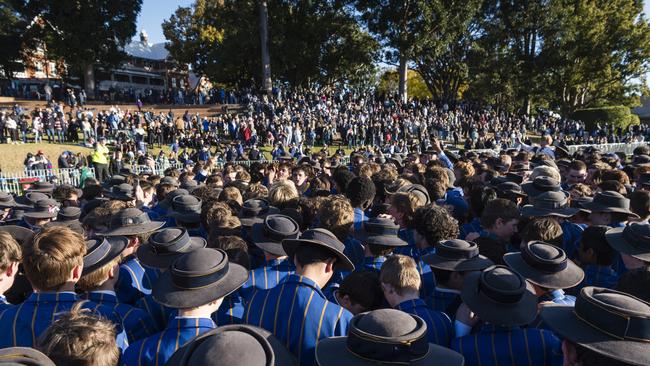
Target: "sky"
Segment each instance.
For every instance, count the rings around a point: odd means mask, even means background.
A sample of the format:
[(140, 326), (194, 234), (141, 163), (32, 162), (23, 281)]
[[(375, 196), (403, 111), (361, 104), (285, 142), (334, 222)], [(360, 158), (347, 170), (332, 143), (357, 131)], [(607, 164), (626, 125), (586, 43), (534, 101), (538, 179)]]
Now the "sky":
[(140, 31), (144, 29), (148, 33), (150, 43), (155, 43), (164, 42), (165, 38), (163, 34), (161, 25), (164, 20), (169, 18), (176, 10), (180, 6), (187, 6), (193, 3), (193, 0), (143, 0), (142, 8), (137, 23), (137, 30), (136, 37), (139, 37)]

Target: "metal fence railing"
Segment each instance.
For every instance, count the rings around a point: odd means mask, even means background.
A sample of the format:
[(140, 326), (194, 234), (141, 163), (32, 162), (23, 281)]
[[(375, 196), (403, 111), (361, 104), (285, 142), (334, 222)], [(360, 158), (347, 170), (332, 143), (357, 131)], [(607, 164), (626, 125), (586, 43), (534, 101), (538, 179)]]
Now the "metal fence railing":
[(58, 184), (68, 184), (77, 187), (81, 187), (84, 179), (91, 177), (95, 177), (95, 173), (94, 168), (85, 167), (80, 169), (75, 168), (59, 169), (49, 169), (27, 170), (17, 173), (0, 173), (0, 189), (7, 192), (11, 192), (16, 194), (20, 194), (36, 181), (49, 181), (56, 180)]

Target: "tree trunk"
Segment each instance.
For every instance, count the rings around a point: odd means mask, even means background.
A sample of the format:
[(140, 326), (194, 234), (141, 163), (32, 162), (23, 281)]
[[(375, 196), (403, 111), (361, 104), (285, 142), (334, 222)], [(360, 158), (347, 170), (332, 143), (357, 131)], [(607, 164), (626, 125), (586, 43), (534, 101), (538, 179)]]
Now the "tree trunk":
[(272, 92), (271, 70), (269, 49), (268, 46), (268, 10), (267, 1), (259, 1), (259, 13), (260, 21), (259, 26), (261, 47), (262, 67), (262, 88), (268, 96), (271, 96)]
[(400, 60), (398, 73), (399, 75), (399, 97), (401, 101), (405, 103), (408, 100), (407, 87), (408, 69), (407, 60), (404, 56), (400, 56)]
[(89, 64), (84, 66), (84, 88), (88, 99), (94, 99), (95, 93), (95, 85), (94, 68), (94, 64)]

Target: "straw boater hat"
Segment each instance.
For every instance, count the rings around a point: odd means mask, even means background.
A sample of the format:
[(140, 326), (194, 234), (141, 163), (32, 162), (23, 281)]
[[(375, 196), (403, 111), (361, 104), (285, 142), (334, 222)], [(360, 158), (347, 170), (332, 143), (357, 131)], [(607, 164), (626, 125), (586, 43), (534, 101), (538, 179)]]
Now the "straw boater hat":
[(135, 199), (134, 192), (134, 188), (131, 184), (123, 183), (122, 184), (116, 185), (111, 187), (110, 192), (107, 193), (107, 195), (110, 199), (124, 201), (131, 201)]
[(545, 324), (561, 337), (592, 351), (610, 358), (630, 364), (646, 366), (650, 364), (650, 328), (648, 324), (650, 317), (650, 304), (628, 294), (608, 289), (595, 287), (584, 287), (576, 298), (575, 307), (571, 306), (551, 304), (542, 308), (541, 316)]
[(136, 208), (127, 208), (120, 211), (112, 217), (109, 226), (109, 230), (100, 234), (104, 236), (128, 236), (145, 234), (156, 230), (160, 228), (164, 225), (164, 222), (156, 221), (151, 221), (147, 214)]
[(431, 267), (448, 271), (479, 271), (494, 265), (492, 261), (486, 257), (479, 254), (479, 249), (477, 243), (457, 239), (453, 239), (439, 242), (436, 246), (436, 251), (423, 257), (422, 260)]
[(204, 238), (196, 237), (191, 237), (186, 229), (180, 228), (164, 228), (152, 234), (147, 242), (139, 246), (136, 252), (136, 256), (144, 265), (155, 268), (166, 269), (177, 259), (181, 256), (200, 248), (205, 248), (207, 243)]
[(85, 241), (86, 245), (87, 251), (84, 257), (83, 275), (86, 275), (95, 271), (101, 268), (116, 258), (119, 257), (128, 244), (128, 240), (126, 237), (116, 236), (111, 237), (96, 237)]
[(291, 259), (294, 256), (299, 247), (303, 245), (312, 245), (324, 248), (330, 251), (338, 257), (338, 259), (334, 265), (335, 269), (340, 270), (345, 270), (350, 271), (354, 270), (354, 265), (344, 253), (345, 245), (339, 241), (335, 235), (326, 229), (318, 228), (316, 229), (311, 229), (304, 232), (299, 239), (289, 239), (283, 240), (282, 244), (284, 250)]
[(627, 226), (618, 228), (613, 228), (607, 231), (605, 235), (607, 241), (612, 248), (621, 253), (629, 255), (646, 263), (650, 263), (650, 224), (632, 224)]
[(496, 265), (479, 272), (470, 273), (465, 277), (461, 297), (465, 304), (484, 321), (500, 326), (512, 326), (529, 324), (535, 319), (537, 312), (537, 297), (533, 292), (532, 288), (521, 275), (506, 267)]
[(524, 192), (530, 197), (536, 197), (542, 193), (551, 191), (555, 191), (557, 192), (561, 190), (560, 182), (550, 177), (544, 176), (538, 176), (533, 181), (524, 183), (521, 186)]
[(542, 287), (550, 289), (563, 289), (573, 287), (581, 283), (584, 278), (584, 273), (582, 269), (567, 257), (566, 253), (561, 249), (553, 245), (539, 241), (532, 241), (521, 246), (521, 251), (505, 254), (504, 260), (508, 266), (525, 278), (530, 282)]
[(427, 324), (423, 319), (416, 315), (409, 314), (395, 309), (381, 309), (356, 315), (350, 322), (348, 335), (344, 337), (330, 337), (317, 343), (315, 352), (318, 365), (323, 366), (332, 366), (399, 365), (408, 365), (417, 366), (432, 365), (459, 366), (464, 364), (464, 359), (461, 354), (444, 347), (429, 343), (427, 336)]
[(259, 366), (288, 366), (297, 365), (295, 358), (276, 337), (266, 330), (261, 328), (249, 325), (225, 325), (204, 333), (177, 350), (165, 365), (170, 366), (203, 366), (236, 365)]
[(274, 255), (282, 256), (286, 256), (282, 243), (286, 239), (298, 239), (300, 233), (298, 223), (287, 215), (270, 215), (266, 217), (262, 223), (257, 223), (252, 226), (251, 235), (253, 243), (259, 248)]
[(220, 249), (200, 248), (181, 256), (173, 262), (169, 269), (163, 273), (153, 286), (152, 293), (154, 300), (165, 306), (178, 309), (198, 307), (222, 298), (233, 292), (243, 285), (248, 280), (248, 271), (243, 266), (229, 261), (226, 252)]
[(158, 203), (160, 206), (166, 209), (170, 209), (171, 208), (173, 199), (178, 196), (184, 195), (188, 195), (189, 191), (185, 189), (179, 188), (172, 191), (168, 192), (164, 199)]
[(38, 192), (47, 193), (51, 194), (53, 191), (55, 187), (52, 183), (44, 181), (40, 181), (33, 183), (29, 189), (28, 188), (28, 192)]
[(242, 206), (238, 216), (243, 227), (251, 227), (255, 224), (263, 222), (266, 215), (278, 213), (277, 208), (271, 206), (267, 200), (259, 198), (253, 198), (245, 201)]

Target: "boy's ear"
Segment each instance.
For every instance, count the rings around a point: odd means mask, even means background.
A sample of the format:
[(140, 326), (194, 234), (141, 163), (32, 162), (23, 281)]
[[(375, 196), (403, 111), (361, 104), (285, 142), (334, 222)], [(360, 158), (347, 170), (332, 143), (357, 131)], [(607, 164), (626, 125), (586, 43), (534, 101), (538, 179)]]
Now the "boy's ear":
[(334, 271), (334, 266), (336, 262), (339, 259), (335, 258), (330, 258), (326, 260), (326, 273), (329, 273)]
[(18, 272), (19, 262), (12, 262), (8, 267), (5, 273), (7, 277), (11, 277), (16, 275)]
[(72, 280), (76, 281), (75, 282), (79, 280), (82, 275), (83, 270), (83, 266), (81, 265), (77, 265), (79, 266), (76, 266), (72, 269), (71, 274)]

